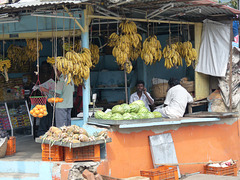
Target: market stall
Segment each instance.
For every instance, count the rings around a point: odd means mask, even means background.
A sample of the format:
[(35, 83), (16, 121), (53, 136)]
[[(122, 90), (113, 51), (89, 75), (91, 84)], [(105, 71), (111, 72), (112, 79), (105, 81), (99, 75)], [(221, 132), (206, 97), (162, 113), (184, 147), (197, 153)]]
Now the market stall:
[[(235, 143), (239, 140), (238, 129), (238, 116), (233, 113), (227, 114), (221, 113), (214, 116), (205, 115), (200, 117), (196, 115), (175, 119), (168, 119), (157, 117), (148, 112), (143, 112), (144, 117), (133, 119), (128, 116), (125, 120), (119, 119), (89, 118), (89, 107), (91, 100), (91, 91), (98, 93), (97, 106), (106, 109), (128, 102), (130, 94), (134, 93), (135, 80), (140, 79), (145, 81), (147, 89), (150, 89), (153, 78), (168, 79), (172, 76), (183, 78), (182, 85), (191, 92), (196, 101), (206, 98), (210, 93), (209, 76), (195, 71), (194, 68), (197, 63), (201, 43), (202, 21), (207, 18), (217, 21), (222, 20), (233, 20), (240, 11), (225, 6), (206, 1), (176, 2), (124, 2), (120, 3), (107, 1), (103, 4), (96, 2), (55, 2), (41, 1), (40, 4), (12, 4), (0, 6), (6, 13), (23, 11), (27, 14), (21, 14), (20, 22), (24, 24), (31, 21), (33, 25), (29, 30), (20, 26), (14, 30), (14, 24), (9, 24), (9, 31), (0, 31), (2, 39), (8, 40), (28, 37), (35, 38), (48, 38), (44, 51), (44, 57), (49, 56), (54, 57), (53, 64), (66, 75), (69, 82), (73, 79), (75, 85), (82, 84), (83, 104), (83, 127), (90, 133), (100, 131), (96, 126), (108, 128), (108, 134), (112, 142), (105, 145), (101, 150), (106, 156), (102, 158), (98, 170), (99, 174), (122, 178), (140, 175), (140, 170), (145, 170), (156, 167), (152, 160), (148, 137), (158, 135), (170, 133), (175, 146), (176, 156), (179, 163), (202, 162), (213, 160), (239, 159), (239, 154), (236, 150), (240, 145)], [(65, 35), (72, 38), (73, 43), (81, 33), (82, 51), (78, 52), (74, 48), (70, 51), (59, 52), (57, 46), (64, 44)], [(181, 174), (203, 171), (203, 166), (198, 164), (189, 166), (179, 165)], [(164, 89), (160, 95), (152, 89), (157, 101), (163, 103)], [(54, 53), (47, 51), (51, 49), (50, 38), (54, 41)], [(180, 43), (184, 44), (184, 52), (176, 51), (181, 47)], [(100, 45), (93, 51), (94, 43)], [(128, 57), (132, 49), (134, 49), (132, 57)], [(89, 50), (92, 46), (92, 58)], [(226, 146), (231, 147), (226, 153)], [(26, 13), (30, 8), (32, 13)], [(69, 24), (67, 29), (63, 24)], [(26, 35), (25, 31), (32, 31)], [(224, 136), (231, 133), (231, 137)], [(154, 46), (150, 44), (147, 42), (153, 42)], [(44, 10), (38, 10), (39, 6)], [(143, 42), (143, 48), (139, 47)], [(167, 89), (164, 85), (159, 86)], [(36, 141), (43, 142), (41, 139)]]

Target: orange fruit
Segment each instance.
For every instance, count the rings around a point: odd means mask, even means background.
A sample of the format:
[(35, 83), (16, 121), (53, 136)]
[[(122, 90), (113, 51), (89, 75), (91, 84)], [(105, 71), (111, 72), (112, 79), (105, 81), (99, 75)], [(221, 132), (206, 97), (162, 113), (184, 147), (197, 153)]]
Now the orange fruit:
[(59, 100), (59, 102), (63, 102), (63, 98), (59, 98), (58, 102)]
[(44, 111), (43, 114), (45, 116), (48, 114), (47, 111)]
[(41, 112), (39, 110), (35, 110), (35, 114), (39, 115), (38, 114)]
[(56, 98), (55, 101), (55, 103), (58, 103), (59, 102), (59, 98)]
[(42, 108), (38, 111), (41, 113), (45, 112), (44, 111)]
[(33, 113), (32, 115), (33, 117), (37, 117), (37, 114)]
[(37, 116), (40, 118), (44, 117), (43, 116), (43, 114), (41, 113)]
[(33, 114), (35, 112), (32, 110), (31, 109), (30, 114)]

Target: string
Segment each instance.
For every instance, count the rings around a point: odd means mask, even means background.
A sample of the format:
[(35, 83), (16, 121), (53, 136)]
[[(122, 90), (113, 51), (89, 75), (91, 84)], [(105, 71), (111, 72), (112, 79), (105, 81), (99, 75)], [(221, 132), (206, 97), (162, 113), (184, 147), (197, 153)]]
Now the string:
[(37, 23), (36, 21), (37, 27), (37, 74), (38, 78), (37, 82), (39, 82), (39, 56), (38, 49), (39, 45), (38, 40), (38, 17), (36, 17), (36, 19)]
[(4, 40), (4, 24), (2, 24), (2, 28), (3, 36), (3, 43), (2, 41), (3, 47), (3, 61), (5, 57), (5, 50), (4, 43), (5, 45)]
[(75, 45), (75, 20), (74, 22), (73, 35), (73, 52), (75, 48), (74, 49)]
[(169, 24), (169, 47), (171, 44), (171, 30), (170, 21)]
[[(65, 41), (65, 18), (63, 18), (63, 45), (64, 47)], [(63, 57), (65, 57), (65, 49), (63, 48)], [(65, 16), (64, 11), (63, 12), (63, 16)]]

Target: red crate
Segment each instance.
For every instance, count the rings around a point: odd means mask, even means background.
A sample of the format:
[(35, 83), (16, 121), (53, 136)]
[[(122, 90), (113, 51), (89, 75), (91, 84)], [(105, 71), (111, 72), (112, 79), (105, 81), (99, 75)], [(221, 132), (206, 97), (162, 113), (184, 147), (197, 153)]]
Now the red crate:
[(42, 161), (63, 161), (64, 157), (63, 159), (63, 148), (64, 147), (60, 146), (55, 145), (51, 146), (48, 144), (42, 144)]
[(232, 165), (227, 167), (212, 167), (208, 165), (205, 165), (204, 168), (204, 174), (212, 174), (216, 175), (229, 176), (237, 176), (237, 165), (236, 163)]
[(9, 138), (9, 139), (7, 143), (7, 146), (6, 155), (12, 155), (16, 153), (16, 137), (12, 136), (10, 137)]
[(79, 161), (100, 161), (100, 145), (98, 144), (99, 145), (94, 145), (81, 147), (75, 148), (64, 147), (64, 158), (65, 162), (70, 162), (68, 163)]
[(140, 175), (145, 177), (149, 177), (150, 179), (151, 180), (178, 180), (178, 174), (177, 167), (175, 166), (159, 166), (158, 168), (154, 169), (152, 169), (144, 171), (140, 171)]

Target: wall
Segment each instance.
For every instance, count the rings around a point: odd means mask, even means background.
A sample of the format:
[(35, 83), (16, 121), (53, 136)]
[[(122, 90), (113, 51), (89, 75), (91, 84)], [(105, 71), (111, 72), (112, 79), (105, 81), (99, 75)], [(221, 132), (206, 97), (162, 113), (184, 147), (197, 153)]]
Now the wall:
[[(98, 168), (98, 172), (101, 174), (119, 178), (131, 177), (140, 175), (140, 170), (147, 170), (153, 168), (153, 167), (149, 145), (148, 136), (150, 136), (165, 133), (171, 133), (174, 143), (177, 157), (179, 163), (205, 162), (212, 161), (223, 161), (231, 159), (239, 160), (240, 156), (239, 148), (240, 148), (239, 140), (240, 139), (238, 122), (236, 118), (234, 119), (226, 119), (216, 123), (202, 123), (190, 124), (183, 126), (175, 125), (177, 126), (159, 126), (150, 128), (129, 130), (120, 130), (110, 132), (109, 135), (112, 139), (112, 142), (107, 144), (107, 160), (103, 161)], [(181, 174), (199, 172), (203, 173), (203, 165), (200, 164), (196, 165), (184, 165), (180, 166), (180, 170)]]

